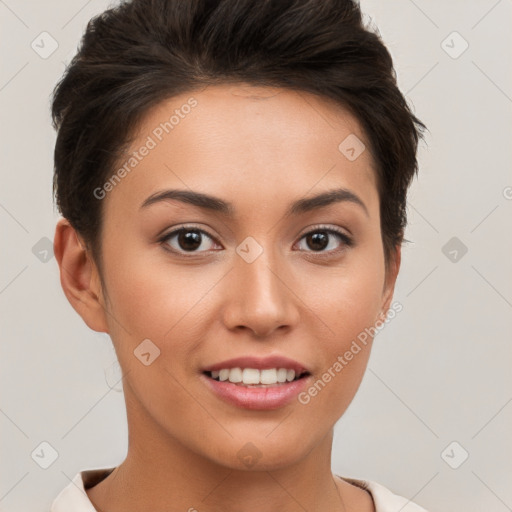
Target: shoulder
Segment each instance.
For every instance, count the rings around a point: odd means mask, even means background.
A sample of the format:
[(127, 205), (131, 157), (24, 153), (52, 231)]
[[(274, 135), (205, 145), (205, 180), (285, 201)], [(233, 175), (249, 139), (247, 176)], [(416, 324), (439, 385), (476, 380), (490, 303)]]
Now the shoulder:
[(373, 499), (376, 512), (429, 512), (423, 508), (404, 497), (394, 494), (391, 490), (380, 484), (374, 481), (368, 480), (362, 480), (338, 476), (347, 482), (362, 488), (369, 492)]
[(73, 479), (57, 496), (53, 501), (50, 508), (50, 512), (68, 512), (71, 510), (74, 512), (96, 512), (85, 490), (95, 485), (108, 476), (115, 468), (110, 466), (109, 468), (93, 469), (85, 470), (77, 473)]
[[(68, 512), (72, 509), (75, 512), (96, 512), (85, 490), (95, 485), (108, 476), (116, 467), (108, 467), (110, 468), (91, 469), (82, 471), (76, 474), (72, 481), (61, 491), (53, 501), (51, 505), (50, 512)], [(356, 486), (367, 491), (371, 496), (373, 500), (376, 512), (427, 512), (426, 510), (408, 499), (395, 494), (391, 490), (376, 482), (369, 480), (362, 480), (336, 475), (341, 479), (348, 483)]]

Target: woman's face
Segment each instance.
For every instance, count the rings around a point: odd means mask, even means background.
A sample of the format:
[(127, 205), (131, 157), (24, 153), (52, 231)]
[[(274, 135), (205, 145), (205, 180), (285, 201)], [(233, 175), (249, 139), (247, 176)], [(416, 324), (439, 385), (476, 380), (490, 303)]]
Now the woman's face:
[[(370, 352), (371, 336), (360, 334), (377, 323), (390, 304), (397, 271), (385, 274), (376, 180), (369, 151), (357, 144), (366, 140), (356, 120), (343, 109), (313, 95), (281, 89), (257, 88), (240, 84), (215, 86), (169, 99), (147, 114), (130, 149), (138, 154), (118, 164), (116, 177), (96, 195), (105, 196), (102, 241), (105, 319), (123, 371), (131, 443), (174, 443), (223, 466), (246, 469), (256, 463), (275, 469), (302, 459), (326, 438), (355, 395), (362, 378)], [(344, 189), (336, 201), (307, 202), (312, 197)], [(196, 195), (193, 202), (163, 197), (170, 190)], [(265, 387), (251, 387), (239, 382), (239, 367), (246, 382), (273, 382)], [(291, 370), (308, 373), (295, 382), (274, 382), (293, 377)]]

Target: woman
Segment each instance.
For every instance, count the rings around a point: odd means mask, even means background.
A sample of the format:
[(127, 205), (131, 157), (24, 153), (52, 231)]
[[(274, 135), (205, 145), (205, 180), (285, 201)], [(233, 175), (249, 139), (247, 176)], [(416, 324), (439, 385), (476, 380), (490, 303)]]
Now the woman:
[(83, 470), (54, 501), (51, 511), (300, 511), (418, 511), (425, 510), (376, 483), (331, 474), (333, 427), (352, 401), (363, 377), (374, 335), (391, 309), (406, 221), (406, 192), (417, 169), (416, 147), (424, 125), (412, 114), (397, 87), (391, 57), (379, 37), (362, 26), (360, 7), (351, 0), (216, 0), (133, 0), (107, 11), (90, 21), (78, 52), (53, 95), (53, 119), (57, 131), (54, 189), (62, 217), (57, 224), (54, 243), (63, 289), (70, 303), (91, 329), (110, 334), (122, 371), (130, 441), (126, 458), (118, 467)]

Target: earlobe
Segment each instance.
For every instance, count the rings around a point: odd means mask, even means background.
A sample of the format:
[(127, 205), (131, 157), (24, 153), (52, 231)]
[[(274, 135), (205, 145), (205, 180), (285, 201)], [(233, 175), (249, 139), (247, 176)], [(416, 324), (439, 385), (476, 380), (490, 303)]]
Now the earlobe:
[(60, 218), (56, 226), (54, 241), (54, 254), (59, 266), (61, 286), (69, 302), (90, 328), (99, 332), (109, 332), (106, 316), (98, 271), (85, 245), (67, 219)]

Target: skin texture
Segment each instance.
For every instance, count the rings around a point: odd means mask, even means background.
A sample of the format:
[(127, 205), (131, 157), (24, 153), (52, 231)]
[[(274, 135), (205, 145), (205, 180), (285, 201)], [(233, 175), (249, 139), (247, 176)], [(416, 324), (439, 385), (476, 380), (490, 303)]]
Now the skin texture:
[[(312, 383), (322, 376), (365, 328), (372, 326), (389, 310), (400, 262), (400, 246), (386, 274), (379, 218), (379, 200), (371, 156), (368, 150), (350, 162), (337, 147), (352, 132), (363, 141), (367, 140), (356, 119), (338, 105), (309, 93), (240, 84), (223, 84), (171, 98), (148, 112), (130, 149), (138, 150), (157, 127), (192, 96), (198, 103), (104, 198), (104, 227), (102, 232), (103, 280), (83, 241), (64, 218), (58, 222), (55, 235), (55, 253), (60, 267), (62, 288), (71, 304), (91, 329), (110, 334), (122, 369), (129, 430), (128, 456), (112, 474), (87, 492), (99, 511), (190, 510), (217, 512), (375, 510), (369, 493), (331, 474), (331, 453), (334, 423), (343, 415), (360, 385), (370, 353), (371, 341), (305, 406), (296, 400), (275, 410), (251, 411), (223, 402), (200, 379), (203, 367), (238, 356), (284, 355), (308, 366)], [(237, 214), (231, 219), (178, 201), (165, 201), (140, 209), (144, 199), (168, 187), (204, 192), (233, 203)], [(353, 202), (339, 202), (319, 210), (288, 218), (283, 215), (292, 201), (340, 187), (348, 188), (362, 199), (369, 213)], [(194, 254), (178, 243), (178, 236), (163, 242), (158, 237), (186, 224), (207, 232)], [(330, 233), (328, 246), (319, 252), (304, 236), (317, 226), (339, 228), (355, 241), (351, 247)], [(264, 251), (253, 263), (247, 263), (235, 250), (250, 235)], [(147, 367), (133, 353), (143, 339), (150, 339), (161, 352)], [(249, 442), (261, 452), (257, 463), (249, 469), (237, 454)]]

